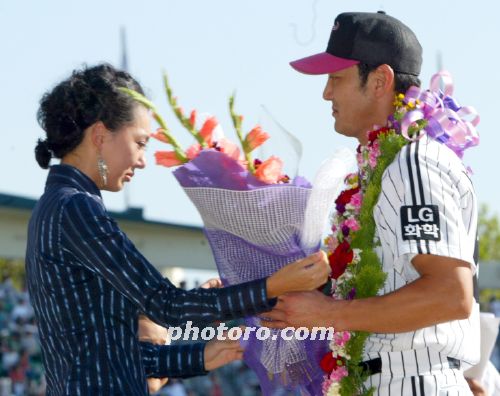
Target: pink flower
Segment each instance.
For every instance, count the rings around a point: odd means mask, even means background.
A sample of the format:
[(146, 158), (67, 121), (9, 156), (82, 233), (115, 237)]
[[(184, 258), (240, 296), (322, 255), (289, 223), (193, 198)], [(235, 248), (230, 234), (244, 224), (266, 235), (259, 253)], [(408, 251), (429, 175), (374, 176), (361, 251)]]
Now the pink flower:
[(335, 250), (339, 243), (337, 239), (338, 238), (336, 238), (332, 236), (328, 236), (326, 240), (327, 241), (325, 241), (329, 251), (333, 252)]
[(181, 160), (179, 160), (175, 152), (176, 151), (156, 151), (155, 154), (156, 164), (161, 165), (167, 167), (171, 167), (179, 165), (180, 165), (184, 162)]
[(352, 196), (350, 202), (349, 202), (354, 208), (358, 209), (361, 207), (362, 199), (361, 195), (361, 191), (358, 191), (357, 193)]
[(151, 133), (151, 137), (160, 141), (164, 143), (170, 144), (171, 143), (169, 139), (165, 133), (164, 129), (160, 128), (158, 128), (155, 132)]
[(346, 367), (344, 366), (340, 366), (333, 370), (330, 375), (330, 379), (334, 381), (335, 382), (340, 382), (340, 380), (348, 375), (348, 371)]
[(326, 376), (325, 379), (322, 384), (322, 389), (323, 395), (327, 395), (327, 393), (331, 386), (333, 385), (334, 381)]
[(349, 218), (343, 222), (343, 226), (347, 226), (350, 230), (354, 231), (358, 231), (360, 228), (359, 224), (356, 219), (353, 218)]
[(240, 161), (240, 150), (238, 146), (229, 140), (223, 137), (217, 142), (217, 146), (220, 150), (222, 152), (231, 158), (237, 161)]
[(247, 152), (253, 151), (253, 150), (261, 145), (271, 137), (265, 132), (264, 132), (260, 126), (256, 126), (249, 132), (245, 138), (244, 145)]
[(362, 152), (357, 152), (356, 156), (358, 165), (361, 165), (363, 162), (363, 156)]
[(377, 164), (377, 160), (380, 154), (380, 148), (378, 140), (376, 140), (372, 143), (372, 147), (369, 153), (369, 164), (372, 169), (375, 168), (376, 164)]
[(340, 332), (336, 332), (334, 335), (334, 341), (335, 345), (342, 347), (349, 341), (351, 336), (349, 332), (347, 331), (344, 331)]
[(191, 160), (197, 157), (202, 149), (200, 144), (198, 143), (196, 143), (192, 145), (186, 150), (186, 155), (189, 160)]
[(212, 116), (207, 119), (204, 123), (200, 131), (199, 132), (200, 135), (209, 146), (212, 144), (212, 135), (215, 128), (218, 124), (216, 118)]
[(257, 179), (266, 183), (270, 184), (277, 183), (280, 178), (281, 178), (282, 174), (282, 170), (283, 164), (282, 160), (275, 156), (271, 156), (271, 157), (260, 164), (256, 170), (255, 175)]

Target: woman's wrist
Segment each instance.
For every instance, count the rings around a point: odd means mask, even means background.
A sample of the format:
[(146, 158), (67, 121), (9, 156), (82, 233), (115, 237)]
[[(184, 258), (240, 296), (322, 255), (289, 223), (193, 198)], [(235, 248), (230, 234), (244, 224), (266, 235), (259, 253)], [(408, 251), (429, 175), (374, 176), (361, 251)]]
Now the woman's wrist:
[(276, 278), (274, 275), (272, 275), (266, 279), (266, 286), (267, 298), (274, 298), (279, 296), (280, 294), (278, 290), (277, 291)]
[(286, 292), (279, 284), (279, 280), (276, 279), (277, 276), (274, 274), (272, 275), (266, 279), (266, 286), (267, 296), (269, 299), (277, 297), (285, 293)]

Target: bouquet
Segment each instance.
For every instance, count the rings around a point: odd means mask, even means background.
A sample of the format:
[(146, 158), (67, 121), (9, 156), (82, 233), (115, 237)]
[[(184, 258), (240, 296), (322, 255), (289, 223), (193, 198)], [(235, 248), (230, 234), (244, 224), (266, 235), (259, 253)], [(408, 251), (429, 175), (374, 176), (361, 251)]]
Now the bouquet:
[[(221, 134), (216, 117), (209, 117), (197, 127), (197, 113), (194, 109), (187, 117), (173, 95), (165, 74), (164, 83), (169, 103), (180, 122), (194, 138), (194, 143), (186, 149), (182, 148), (172, 134), (153, 103), (134, 91), (124, 90), (151, 110), (160, 128), (151, 136), (171, 146), (172, 150), (155, 152), (156, 163), (168, 167), (177, 166), (174, 175), (201, 215), (204, 225), (204, 232), (209, 242), (222, 280), (225, 285), (232, 285), (268, 276), (287, 264), (304, 257), (319, 249), (322, 233), (327, 222), (331, 204), (343, 181), (344, 176), (355, 161), (347, 150), (339, 152), (322, 166), (312, 186), (307, 180), (301, 177), (291, 178), (283, 173), (283, 161), (274, 155), (262, 160), (251, 158), (254, 151), (271, 137), (259, 126), (255, 126), (245, 135), (242, 130), (243, 117), (234, 111), (234, 95), (229, 100), (229, 110), (239, 144), (235, 144)], [(263, 394), (270, 395), (281, 389), (300, 392), (305, 395), (320, 395), (323, 375), (320, 365), (321, 358), (328, 349), (328, 340), (300, 340), (281, 337), (279, 330), (270, 330), (270, 337), (260, 341), (252, 332), (245, 350), (244, 360), (258, 375)], [(247, 326), (259, 327), (259, 320), (254, 317), (245, 319)]]

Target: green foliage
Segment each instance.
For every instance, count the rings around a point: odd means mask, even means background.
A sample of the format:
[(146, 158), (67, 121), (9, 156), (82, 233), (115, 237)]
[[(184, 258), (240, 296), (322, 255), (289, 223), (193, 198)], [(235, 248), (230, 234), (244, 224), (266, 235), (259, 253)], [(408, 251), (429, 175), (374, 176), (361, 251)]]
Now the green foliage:
[(487, 204), (482, 204), (479, 209), (478, 220), (479, 253), (479, 257), (480, 261), (500, 261), (500, 223), (498, 217), (490, 213)]
[(16, 288), (20, 290), (23, 288), (25, 280), (25, 266), (23, 261), (3, 258), (0, 258), (0, 275), (1, 273), (0, 282), (3, 282), (6, 278), (11, 278), (13, 283)]
[[(364, 344), (369, 334), (366, 332), (351, 332), (351, 338), (347, 346), (347, 352), (351, 357), (349, 364), (349, 375), (345, 377), (341, 380), (341, 396), (350, 396), (359, 394), (359, 390), (360, 384), (363, 384), (367, 377), (367, 373), (364, 373), (360, 366), (362, 354), (363, 354)], [(361, 395), (366, 396), (371, 394), (372, 390), (364, 391)]]

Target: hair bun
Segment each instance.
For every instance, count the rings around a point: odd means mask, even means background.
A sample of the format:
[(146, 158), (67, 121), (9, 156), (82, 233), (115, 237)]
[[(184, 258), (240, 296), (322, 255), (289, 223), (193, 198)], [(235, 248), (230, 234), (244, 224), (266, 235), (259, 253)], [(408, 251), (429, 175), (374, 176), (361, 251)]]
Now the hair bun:
[(38, 139), (37, 146), (36, 144), (35, 151), (35, 156), (37, 161), (41, 168), (46, 169), (49, 167), (49, 164), (52, 157), (52, 154), (49, 148), (49, 146), (47, 140)]

